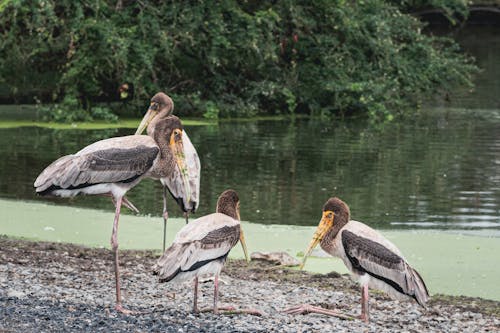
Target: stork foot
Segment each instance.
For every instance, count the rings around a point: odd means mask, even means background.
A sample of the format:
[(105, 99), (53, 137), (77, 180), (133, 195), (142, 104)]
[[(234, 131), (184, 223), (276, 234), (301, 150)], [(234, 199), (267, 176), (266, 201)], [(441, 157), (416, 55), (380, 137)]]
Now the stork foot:
[(216, 314), (218, 314), (220, 311), (221, 309), (224, 313), (224, 311), (234, 311), (237, 309), (233, 306), (225, 306), (219, 307), (215, 308), (215, 309), (211, 307), (202, 308), (199, 312), (212, 312), (212, 311)]
[(124, 307), (120, 304), (116, 304), (115, 306), (115, 310), (126, 315), (134, 315), (138, 313), (139, 312), (137, 312), (123, 308)]
[(250, 308), (251, 309), (238, 309), (231, 305), (227, 305), (229, 306), (225, 306), (217, 307), (217, 309), (209, 308), (204, 308), (199, 311), (200, 312), (212, 312), (212, 311), (216, 314), (246, 314), (258, 316), (262, 316), (265, 314), (259, 310)]
[(357, 318), (365, 322), (365, 323), (369, 323), (369, 316), (365, 314), (362, 314), (357, 317)]
[(237, 309), (230, 311), (226, 311), (223, 313), (230, 314), (247, 314), (257, 316), (263, 316), (264, 314), (263, 312), (257, 309), (250, 308), (248, 309)]
[[(139, 211), (131, 201), (130, 201), (125, 197), (123, 197), (122, 200), (122, 204), (129, 209), (138, 214), (139, 212)], [(116, 204), (117, 204), (115, 199), (111, 193), (105, 193), (101, 195), (103, 196), (110, 197), (112, 202), (116, 209)]]
[(125, 197), (123, 197), (123, 203), (127, 208), (131, 210), (137, 214), (139, 214), (140, 213), (138, 209), (136, 208), (134, 204)]
[(328, 315), (337, 317), (343, 319), (350, 320), (354, 319), (352, 317), (345, 315), (334, 310), (330, 310), (308, 304), (303, 304), (285, 309), (282, 311), (288, 314), (295, 315), (305, 314), (312, 313), (316, 313)]

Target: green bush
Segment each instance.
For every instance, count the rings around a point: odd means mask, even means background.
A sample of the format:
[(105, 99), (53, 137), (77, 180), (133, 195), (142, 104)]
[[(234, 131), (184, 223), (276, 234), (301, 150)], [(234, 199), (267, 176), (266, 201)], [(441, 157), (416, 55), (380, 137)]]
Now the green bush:
[(477, 70), (470, 58), (463, 54), (451, 39), (428, 36), (422, 33), (423, 24), (407, 13), (411, 6), (438, 5), (449, 10), (466, 11), (461, 0), (407, 1), (402, 2), (375, 0), (349, 1), (341, 0), (219, 1), (121, 1), (99, 0), (88, 2), (64, 0), (0, 0), (0, 85), (8, 86), (12, 95), (35, 94), (42, 101), (66, 104), (66, 98), (76, 99), (79, 106), (53, 112), (64, 121), (59, 112), (68, 113), (67, 120), (85, 118), (108, 117), (110, 113), (103, 109), (92, 108), (100, 101), (115, 101), (119, 99), (117, 89), (124, 82), (134, 87), (132, 105), (143, 105), (156, 91), (165, 91), (174, 97), (177, 114), (213, 118), (301, 112), (325, 116), (358, 114), (375, 119), (387, 119), (416, 107), (430, 96), (454, 89), (458, 85), (471, 85), (471, 77)]
[(95, 120), (103, 120), (107, 122), (116, 122), (119, 118), (114, 114), (113, 114), (110, 108), (102, 106), (97, 106), (93, 107), (88, 111), (84, 110), (77, 99), (69, 95), (67, 95), (62, 102), (49, 105), (44, 105), (40, 104), (37, 106), (40, 117), (45, 121), (51, 121), (64, 123), (81, 122), (89, 122)]

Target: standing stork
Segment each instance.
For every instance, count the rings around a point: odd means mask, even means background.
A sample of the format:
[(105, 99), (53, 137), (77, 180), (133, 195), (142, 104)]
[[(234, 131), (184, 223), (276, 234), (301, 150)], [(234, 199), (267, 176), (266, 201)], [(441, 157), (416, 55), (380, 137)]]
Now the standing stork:
[[(214, 304), (213, 309), (214, 313), (218, 313), (218, 280), (220, 272), (230, 251), (240, 239), (242, 244), (245, 257), (248, 262), (248, 255), (243, 233), (240, 223), (240, 204), (238, 194), (233, 190), (226, 190), (218, 197), (216, 212), (199, 218), (184, 226), (177, 234), (172, 244), (164, 253), (153, 267), (153, 274), (158, 275), (160, 282), (171, 282), (194, 281), (194, 292), (193, 311), (198, 312), (197, 300), (198, 288), (198, 277), (205, 275), (214, 275)], [(247, 313), (258, 314), (254, 310)]]
[[(120, 283), (119, 278), (119, 265), (117, 232), (121, 206), (124, 202), (125, 193), (135, 186), (145, 177), (163, 178), (169, 177), (176, 167), (184, 167), (185, 163), (183, 154), (178, 153), (183, 151), (182, 133), (183, 129), (181, 122), (177, 117), (170, 115), (168, 108), (155, 108), (147, 122), (149, 136), (143, 135), (135, 135), (105, 139), (94, 143), (84, 148), (75, 154), (61, 157), (50, 165), (39, 175), (34, 184), (37, 193), (41, 195), (49, 195), (65, 197), (72, 197), (78, 194), (107, 195), (112, 197), (116, 207), (111, 239), (111, 246), (114, 253), (114, 263), (116, 290), (116, 310), (127, 314), (132, 312), (122, 308)], [(183, 185), (189, 187), (188, 182)]]
[[(331, 255), (341, 258), (347, 267), (359, 281), (362, 287), (361, 305), (362, 309), (360, 318), (366, 322), (369, 321), (368, 299), (369, 301), (368, 286), (384, 291), (394, 298), (401, 300), (413, 299), (424, 308), (429, 296), (428, 291), (424, 282), (418, 272), (409, 265), (397, 247), (372, 228), (360, 222), (350, 220), (350, 211), (348, 205), (338, 198), (331, 198), (324, 204), (322, 217), (304, 257), (300, 267), (302, 270), (307, 258), (319, 242), (322, 249)], [(344, 316), (335, 311), (304, 304), (284, 310), (288, 313), (295, 314), (314, 312), (342, 317)]]
[[(200, 181), (200, 174), (201, 170), (200, 161), (197, 152), (185, 131), (182, 132), (183, 149), (186, 164), (183, 168), (179, 165), (166, 177), (160, 179), (163, 189), (163, 219), (164, 223), (163, 234), (163, 251), (165, 251), (166, 243), (166, 226), (168, 218), (167, 203), (167, 191), (170, 193), (185, 214), (186, 218), (186, 225), (188, 222), (188, 217), (190, 212), (194, 213), (199, 205)], [(163, 92), (159, 92), (152, 97), (150, 107), (140, 124), (135, 134), (138, 135), (142, 134), (147, 125), (148, 120), (151, 116), (150, 113), (159, 108), (167, 108), (171, 114), (174, 108), (174, 104), (171, 98)], [(189, 183), (189, 192), (186, 192), (185, 182)]]

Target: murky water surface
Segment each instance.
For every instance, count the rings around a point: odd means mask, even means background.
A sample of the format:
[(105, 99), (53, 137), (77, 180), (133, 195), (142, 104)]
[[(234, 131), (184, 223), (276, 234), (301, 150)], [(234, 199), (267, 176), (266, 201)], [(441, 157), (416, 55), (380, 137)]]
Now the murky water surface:
[[(186, 129), (200, 156), (202, 165), (201, 202), (198, 216), (213, 211), (220, 192), (227, 188), (234, 188), (241, 194), (242, 219), (267, 224), (315, 225), (319, 222), (323, 203), (331, 196), (339, 196), (350, 204), (353, 218), (361, 220), (379, 228), (401, 229), (410, 228), (466, 229), (495, 234), (500, 232), (500, 113), (493, 111), (438, 110), (398, 123), (394, 122), (375, 128), (366, 123), (310, 120), (241, 122), (222, 123), (217, 126), (193, 126)], [(72, 199), (49, 199), (37, 197), (32, 186), (34, 179), (49, 164), (60, 156), (73, 153), (92, 142), (110, 137), (132, 134), (132, 129), (95, 130), (57, 130), (32, 127), (0, 129), (0, 197), (17, 199), (50, 201), (57, 204), (113, 209), (110, 200), (102, 197), (79, 197)], [(160, 215), (162, 207), (160, 182), (146, 180), (129, 192), (129, 197), (143, 214)], [(171, 200), (169, 204), (171, 215), (180, 216), (180, 211)]]

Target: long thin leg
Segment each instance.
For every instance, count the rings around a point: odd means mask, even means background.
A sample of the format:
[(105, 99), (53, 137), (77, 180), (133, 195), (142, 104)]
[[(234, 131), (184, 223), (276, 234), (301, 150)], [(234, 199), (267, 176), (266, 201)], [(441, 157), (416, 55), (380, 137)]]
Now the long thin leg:
[(163, 219), (164, 223), (163, 234), (163, 252), (165, 252), (166, 244), (166, 227), (168, 218), (167, 203), (167, 187), (165, 186), (163, 186)]
[(369, 296), (368, 285), (364, 285), (363, 287), (362, 285), (361, 308), (361, 314), (360, 319), (366, 322), (369, 322), (369, 306), (368, 304), (369, 300)]
[(123, 308), (121, 302), (121, 292), (119, 274), (119, 265), (118, 246), (118, 242), (117, 235), (119, 219), (120, 212), (122, 201), (122, 197), (119, 197), (116, 201), (116, 206), (115, 215), (112, 232), (111, 241), (111, 245), (114, 256), (115, 283), (116, 289), (116, 302), (115, 309), (120, 312), (127, 314), (133, 313), (132, 312)]
[(190, 223), (189, 222), (189, 212), (186, 212), (184, 213), (185, 217), (186, 224)]
[(215, 274), (214, 283), (214, 306), (213, 308), (214, 314), (218, 314), (218, 310), (217, 306), (218, 300), (218, 278), (219, 278), (218, 274)]
[(197, 304), (198, 290), (198, 277), (195, 277), (194, 280), (194, 292), (193, 307), (193, 311), (194, 313), (198, 313), (199, 311)]
[[(248, 314), (257, 316), (261, 316), (264, 314), (260, 311), (255, 309), (237, 309), (233, 306), (226, 306), (218, 307), (219, 285), (219, 274), (217, 273), (214, 277), (214, 297), (213, 314), (219, 314), (221, 309), (223, 313), (234, 314)], [(203, 308), (200, 312), (206, 312), (210, 311), (210, 308)], [(196, 277), (196, 282), (198, 281)]]

